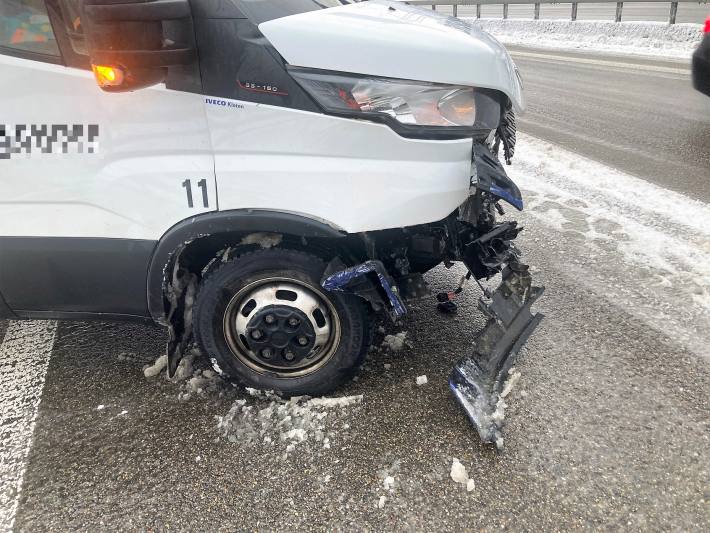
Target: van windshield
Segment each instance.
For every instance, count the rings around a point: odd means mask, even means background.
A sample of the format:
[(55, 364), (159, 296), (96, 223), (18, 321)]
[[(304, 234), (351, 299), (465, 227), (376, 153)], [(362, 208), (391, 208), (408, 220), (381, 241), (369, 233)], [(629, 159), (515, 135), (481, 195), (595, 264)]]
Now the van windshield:
[(257, 25), (267, 21), (292, 15), (353, 3), (353, 0), (235, 0), (241, 11), (253, 22)]

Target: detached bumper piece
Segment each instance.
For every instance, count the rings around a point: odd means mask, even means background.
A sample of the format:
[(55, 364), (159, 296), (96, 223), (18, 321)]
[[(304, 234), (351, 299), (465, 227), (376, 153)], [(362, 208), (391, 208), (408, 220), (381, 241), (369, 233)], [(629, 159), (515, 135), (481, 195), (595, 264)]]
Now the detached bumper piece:
[(396, 284), (388, 274), (382, 262), (378, 260), (369, 260), (358, 265), (333, 272), (339, 265), (331, 263), (326, 270), (326, 275), (321, 282), (323, 288), (330, 291), (340, 291), (353, 293), (366, 299), (377, 309), (386, 308), (393, 319), (403, 316), (407, 311), (405, 305), (400, 297)]
[(449, 379), (450, 388), (472, 422), (476, 427), (483, 443), (495, 443), (498, 449), (503, 447), (502, 430), (503, 422), (499, 405), (502, 401), (501, 394), (508, 372), (512, 366), (520, 349), (542, 319), (544, 315), (531, 313), (531, 306), (544, 291), (544, 287), (534, 287), (527, 266), (513, 259), (503, 270), (501, 283), (495, 291), (479, 299), (479, 307), (488, 319), (486, 326), (476, 338), (472, 351), (455, 365)]

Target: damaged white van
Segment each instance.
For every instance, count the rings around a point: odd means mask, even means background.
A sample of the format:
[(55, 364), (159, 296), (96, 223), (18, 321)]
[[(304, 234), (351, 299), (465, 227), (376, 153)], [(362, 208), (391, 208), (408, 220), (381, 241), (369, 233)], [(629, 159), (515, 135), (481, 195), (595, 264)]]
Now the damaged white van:
[[(248, 386), (294, 394), (320, 395), (338, 387), (355, 373), (369, 346), (374, 315), (402, 316), (409, 299), (431, 297), (422, 275), (437, 265), (463, 261), (475, 281), (502, 274), (498, 290), (484, 292), (479, 303), (489, 322), (451, 375), (450, 386), (487, 443), (501, 436), (494, 412), (501, 384), (519, 348), (540, 320), (529, 308), (540, 294), (512, 242), (520, 231), (515, 222), (496, 222), (504, 203), (522, 210), (522, 196), (499, 162), (514, 157), (515, 115), (525, 108), (520, 77), (506, 50), (490, 36), (462, 21), (397, 2), (328, 0), (2, 0), (0, 30), (0, 318), (125, 319), (152, 320), (169, 328), (168, 371), (173, 373), (186, 347), (195, 341), (221, 372)], [(439, 295), (442, 311), (451, 310), (454, 292)]]

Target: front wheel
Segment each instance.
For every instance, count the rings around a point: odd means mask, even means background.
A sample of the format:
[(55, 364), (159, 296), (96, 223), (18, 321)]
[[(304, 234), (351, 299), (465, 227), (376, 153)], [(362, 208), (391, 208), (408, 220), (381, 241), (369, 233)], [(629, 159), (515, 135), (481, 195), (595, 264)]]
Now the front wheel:
[(269, 249), (247, 254), (222, 265), (204, 280), (198, 294), (193, 313), (194, 338), (205, 353), (215, 360), (224, 373), (250, 387), (281, 392), (286, 395), (320, 395), (330, 392), (351, 378), (363, 362), (371, 337), (371, 323), (365, 303), (357, 296), (323, 291), (319, 283), (326, 265), (318, 258), (303, 252), (281, 249)]

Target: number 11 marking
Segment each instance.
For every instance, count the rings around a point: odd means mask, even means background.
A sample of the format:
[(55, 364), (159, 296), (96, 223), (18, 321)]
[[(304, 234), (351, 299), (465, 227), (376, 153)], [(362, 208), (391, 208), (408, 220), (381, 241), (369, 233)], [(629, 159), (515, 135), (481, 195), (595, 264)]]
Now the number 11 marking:
[[(191, 179), (185, 179), (182, 183), (182, 187), (185, 188), (186, 192), (188, 207), (193, 208), (194, 206)], [(207, 179), (202, 179), (197, 182), (197, 186), (202, 190), (203, 207), (207, 208), (209, 207), (209, 203), (207, 185)]]

